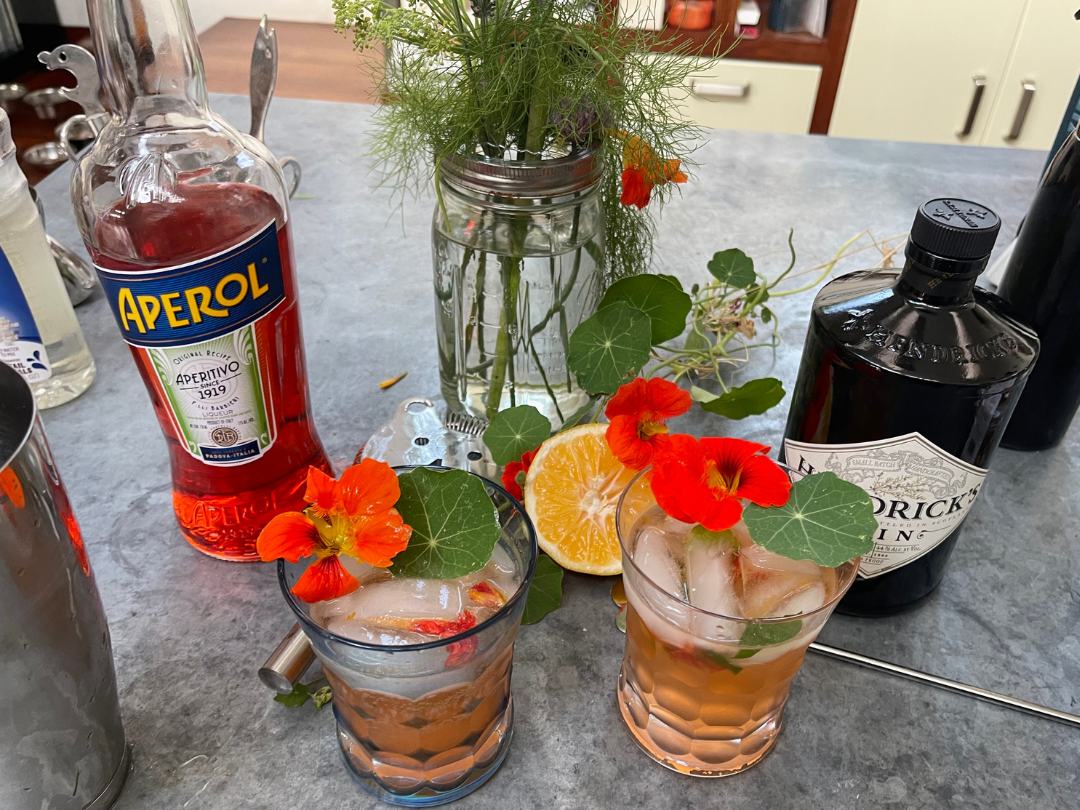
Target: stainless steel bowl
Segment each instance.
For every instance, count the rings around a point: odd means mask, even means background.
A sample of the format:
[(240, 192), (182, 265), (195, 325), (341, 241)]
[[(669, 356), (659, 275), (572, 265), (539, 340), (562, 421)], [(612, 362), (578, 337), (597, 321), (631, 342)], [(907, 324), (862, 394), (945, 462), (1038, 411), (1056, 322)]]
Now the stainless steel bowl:
[(69, 101), (62, 93), (60, 87), (46, 87), (26, 93), (23, 97), (23, 101), (34, 109), (39, 119), (55, 119), (57, 115), (57, 107)]
[(0, 106), (5, 110), (10, 110), (14, 102), (24, 97), (27, 93), (27, 89), (25, 85), (17, 83), (0, 83)]
[(23, 153), (23, 159), (31, 165), (45, 167), (53, 167), (61, 164), (68, 159), (66, 153), (58, 142), (50, 141), (35, 145), (26, 149)]

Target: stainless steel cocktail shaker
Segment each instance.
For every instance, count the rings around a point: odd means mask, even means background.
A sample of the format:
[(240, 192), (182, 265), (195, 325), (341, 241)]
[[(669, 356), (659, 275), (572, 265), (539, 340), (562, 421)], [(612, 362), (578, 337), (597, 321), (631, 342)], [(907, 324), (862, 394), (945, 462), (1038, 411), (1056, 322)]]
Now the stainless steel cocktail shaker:
[(79, 531), (36, 412), (32, 392), (17, 372), (0, 362), (0, 808), (6, 810), (104, 810), (114, 802), (128, 771), (129, 755), (120, 716), (110, 641), (106, 620)]

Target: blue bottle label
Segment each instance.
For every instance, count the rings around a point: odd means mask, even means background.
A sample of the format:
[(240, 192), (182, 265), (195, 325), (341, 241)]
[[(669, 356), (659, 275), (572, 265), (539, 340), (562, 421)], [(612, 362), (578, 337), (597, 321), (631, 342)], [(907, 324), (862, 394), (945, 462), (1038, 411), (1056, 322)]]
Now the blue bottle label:
[(45, 381), (51, 376), (51, 367), (40, 332), (35, 322), (25, 295), (16, 277), (11, 263), (0, 248), (0, 360), (15, 369), (29, 383)]
[(184, 265), (147, 271), (123, 272), (97, 266), (99, 277), (124, 339), (149, 360), (181, 445), (193, 456), (212, 466), (229, 466), (247, 463), (260, 458), (274, 442), (277, 430), (269, 384), (271, 341), (258, 340), (256, 324), (284, 300), (284, 282), (275, 222), (270, 222), (262, 231), (246, 241), (216, 255)]

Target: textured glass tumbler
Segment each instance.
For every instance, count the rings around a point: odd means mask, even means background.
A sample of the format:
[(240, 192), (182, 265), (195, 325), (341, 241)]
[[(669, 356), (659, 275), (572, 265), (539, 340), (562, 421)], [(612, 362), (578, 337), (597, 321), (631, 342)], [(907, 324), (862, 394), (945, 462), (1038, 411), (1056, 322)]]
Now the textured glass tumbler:
[[(513, 727), (511, 680), (513, 650), (536, 560), (537, 548), (533, 527), (522, 506), (499, 486), (482, 478), (496, 508), (502, 529), (498, 543), (518, 568), (520, 584), (499, 612), (464, 633), (426, 643), (390, 646), (360, 642), (334, 634), (313, 618), (308, 605), (295, 598), (290, 590), (306, 565), (279, 562), (279, 580), (285, 597), (314, 648), (332, 689), (339, 742), (347, 767), (363, 789), (387, 803), (417, 807), (448, 803), (475, 791), (497, 771), (509, 748)], [(463, 654), (468, 658), (461, 665), (447, 661)]]
[[(822, 569), (830, 579), (825, 602), (816, 610), (768, 619), (743, 619), (705, 611), (659, 587), (646, 573), (640, 560), (635, 560), (635, 526), (638, 518), (655, 504), (646, 474), (635, 477), (620, 500), (616, 518), (623, 559), (623, 580), (627, 601), (625, 655), (618, 682), (618, 703), (624, 721), (641, 748), (658, 763), (683, 774), (707, 777), (728, 776), (749, 768), (764, 757), (777, 741), (790, 688), (802, 665), (806, 650), (854, 579), (858, 561), (833, 569)], [(756, 652), (746, 648), (748, 638), (758, 639)]]

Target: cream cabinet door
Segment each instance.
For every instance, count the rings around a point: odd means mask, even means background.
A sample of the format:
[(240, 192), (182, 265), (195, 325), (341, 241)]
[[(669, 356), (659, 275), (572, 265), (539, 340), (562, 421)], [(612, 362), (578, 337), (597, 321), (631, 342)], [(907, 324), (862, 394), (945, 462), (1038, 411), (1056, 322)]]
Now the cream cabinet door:
[(689, 77), (685, 86), (672, 90), (683, 116), (704, 127), (774, 132), (808, 133), (821, 75), (821, 66), (724, 59), (710, 63), (706, 60), (693, 59), (701, 68)]
[[(829, 131), (831, 135), (878, 139), (978, 144), (988, 121), (992, 99), (999, 89), (1027, 0), (860, 0), (857, 6)], [(1036, 4), (1061, 5), (1060, 0), (1036, 0)]]
[(982, 144), (989, 146), (1009, 146), (1044, 150), (1050, 148), (1080, 73), (1080, 22), (1072, 17), (1080, 4), (1066, 0), (1029, 0), (1016, 42), (999, 88), (995, 94), (986, 126), (982, 136)]

